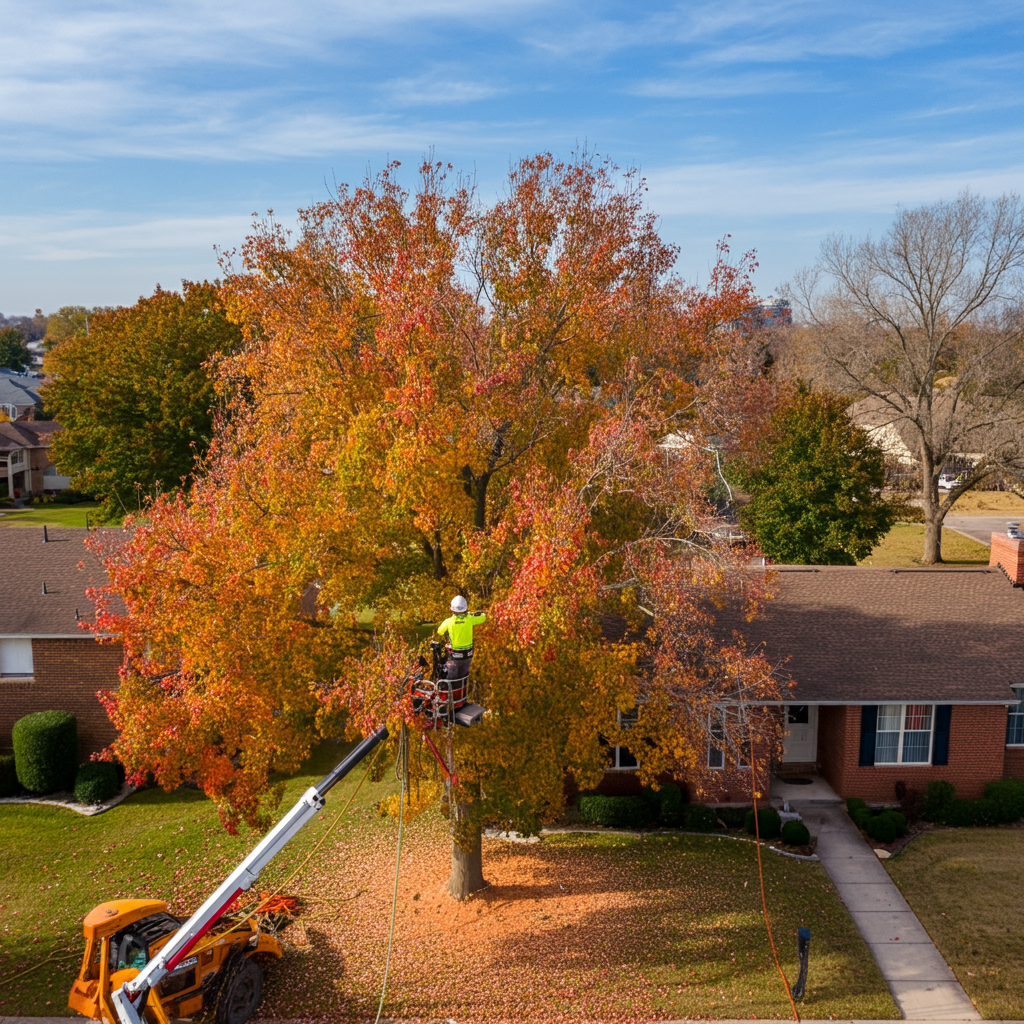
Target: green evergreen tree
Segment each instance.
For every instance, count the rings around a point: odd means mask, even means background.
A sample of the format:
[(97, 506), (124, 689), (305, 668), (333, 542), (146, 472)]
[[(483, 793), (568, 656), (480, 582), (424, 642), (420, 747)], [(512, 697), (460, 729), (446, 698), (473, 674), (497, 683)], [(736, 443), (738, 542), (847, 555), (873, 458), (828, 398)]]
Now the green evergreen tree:
[(896, 509), (881, 496), (885, 470), (883, 453), (846, 414), (847, 400), (831, 392), (811, 392), (804, 384), (774, 412), (769, 430), (759, 438), (754, 451), (736, 465), (742, 485), (752, 494), (752, 501), (739, 511), (742, 526), (754, 536), (766, 556), (781, 564), (857, 564), (890, 529), (896, 520)]

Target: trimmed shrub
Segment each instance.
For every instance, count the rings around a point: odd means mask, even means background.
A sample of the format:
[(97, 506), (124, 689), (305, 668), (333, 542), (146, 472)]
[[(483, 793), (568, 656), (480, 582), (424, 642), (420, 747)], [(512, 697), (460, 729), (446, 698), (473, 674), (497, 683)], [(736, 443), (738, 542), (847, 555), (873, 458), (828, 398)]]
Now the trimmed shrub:
[(873, 816), (871, 810), (866, 806), (857, 809), (852, 816), (854, 822), (858, 829), (865, 830), (868, 822)]
[(90, 762), (80, 766), (77, 772), (73, 791), (76, 801), (85, 804), (99, 804), (115, 796), (119, 789), (117, 768), (112, 762)]
[(897, 831), (896, 822), (887, 814), (883, 813), (872, 817), (867, 821), (865, 830), (870, 838), (882, 843), (890, 843), (895, 840)]
[(867, 804), (863, 799), (856, 797), (848, 797), (846, 800), (846, 807), (851, 818), (853, 818), (858, 810), (867, 809)]
[(746, 813), (744, 828), (750, 834), (755, 836), (759, 830), (761, 839), (774, 839), (780, 837), (782, 825), (781, 818), (777, 810), (770, 807), (762, 807), (757, 810), (757, 823), (755, 827), (755, 818), (753, 808)]
[(653, 795), (657, 801), (656, 817), (661, 824), (668, 827), (680, 827), (683, 822), (684, 809), (686, 805), (683, 793), (679, 786), (672, 784), (665, 784)]
[(35, 793), (48, 793), (73, 789), (78, 763), (76, 718), (71, 713), (62, 711), (46, 711), (30, 714), (20, 719), (13, 725), (12, 736), (18, 781), (25, 789)]
[(13, 796), (19, 793), (22, 788), (18, 781), (16, 769), (15, 758), (13, 754), (0, 755), (0, 798)]
[(1005, 823), (1015, 822), (1024, 817), (1024, 780), (1006, 779), (991, 782), (985, 787), (984, 798), (991, 800), (996, 804), (999, 821)]
[(921, 816), (926, 820), (935, 822), (942, 821), (945, 809), (950, 802), (954, 800), (956, 791), (953, 784), (944, 780), (936, 780), (928, 784), (921, 812)]
[(655, 809), (649, 799), (641, 795), (619, 796), (607, 796), (599, 794), (581, 794), (577, 801), (580, 817), (585, 823), (624, 828), (641, 828), (651, 824), (654, 819)]
[(973, 800), (954, 799), (949, 802), (943, 810), (942, 823), (956, 827), (971, 827), (991, 825), (998, 822), (998, 804), (992, 799)]
[(684, 805), (685, 814), (683, 828), (689, 831), (702, 832), (711, 832), (716, 830), (717, 818), (715, 811), (706, 805), (698, 804)]
[(745, 829), (746, 815), (752, 809), (749, 807), (720, 807), (716, 809), (716, 815), (719, 822), (723, 825), (725, 829), (732, 831), (739, 831)]
[(900, 812), (893, 809), (888, 809), (881, 812), (880, 816), (888, 817), (894, 823), (896, 838), (899, 838), (907, 834), (908, 828), (907, 822), (905, 816)]
[(802, 847), (807, 846), (810, 842), (810, 834), (807, 828), (801, 821), (789, 820), (782, 825), (781, 832), (781, 836), (782, 842), (788, 845)]

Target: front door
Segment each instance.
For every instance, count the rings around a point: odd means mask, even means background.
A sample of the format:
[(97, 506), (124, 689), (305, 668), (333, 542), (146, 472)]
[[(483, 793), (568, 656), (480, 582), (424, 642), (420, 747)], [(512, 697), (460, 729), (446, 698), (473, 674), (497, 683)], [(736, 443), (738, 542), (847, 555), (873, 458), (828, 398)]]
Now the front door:
[(782, 762), (815, 762), (817, 758), (817, 725), (818, 709), (817, 705), (806, 705), (790, 704), (785, 706), (785, 726)]

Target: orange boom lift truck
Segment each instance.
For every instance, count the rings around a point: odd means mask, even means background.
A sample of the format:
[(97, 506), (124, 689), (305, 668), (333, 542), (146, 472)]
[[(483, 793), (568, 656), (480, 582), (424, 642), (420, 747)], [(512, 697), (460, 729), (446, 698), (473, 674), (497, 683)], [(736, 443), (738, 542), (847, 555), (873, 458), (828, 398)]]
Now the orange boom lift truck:
[(89, 1018), (112, 1024), (169, 1024), (171, 1019), (213, 1011), (217, 1024), (244, 1024), (259, 1005), (263, 975), (255, 954), (282, 955), (275, 933), (275, 915), (285, 908), (280, 898), (269, 900), (250, 913), (225, 916), (239, 895), (250, 888), (265, 867), (289, 841), (324, 805), (327, 792), (389, 735), (384, 726), (353, 749), (318, 785), (309, 788), (295, 805), (193, 915), (183, 922), (169, 914), (166, 902), (128, 899), (101, 903), (84, 920), (86, 947), (81, 968), (70, 994), (69, 1006)]

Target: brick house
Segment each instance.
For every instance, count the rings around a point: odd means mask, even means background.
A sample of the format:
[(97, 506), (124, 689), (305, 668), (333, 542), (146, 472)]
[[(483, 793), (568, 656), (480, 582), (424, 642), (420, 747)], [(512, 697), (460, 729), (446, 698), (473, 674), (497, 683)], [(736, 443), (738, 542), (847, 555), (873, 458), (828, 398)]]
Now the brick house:
[[(856, 796), (875, 801), (894, 801), (897, 781), (922, 792), (932, 780), (951, 780), (962, 798), (979, 798), (989, 780), (1024, 777), (1024, 541), (993, 534), (990, 567), (898, 569), (828, 566), (776, 566), (778, 594), (750, 624), (727, 609), (717, 615), (723, 638), (739, 630), (752, 650), (759, 648), (791, 687), (791, 699), (778, 708), (784, 720), (783, 752), (772, 770), (779, 777), (821, 775), (841, 797)], [(751, 770), (734, 767), (710, 741), (705, 764), (676, 780), (703, 802), (750, 802)], [(629, 752), (618, 749), (599, 790), (606, 793), (638, 792), (634, 759)], [(767, 764), (757, 787), (767, 789)]]
[(86, 588), (102, 580), (103, 569), (85, 547), (86, 529), (56, 528), (40, 528), (0, 527), (0, 644), (0, 751), (10, 751), (12, 725), (25, 714), (46, 710), (67, 710), (77, 717), (80, 760), (108, 746), (116, 734), (95, 694), (100, 689), (117, 689), (122, 652), (119, 644), (100, 644), (79, 624), (93, 615), (93, 606), (85, 594)]
[(739, 626), (751, 647), (758, 647), (794, 682), (792, 702), (782, 706), (786, 724), (783, 754), (775, 772), (783, 777), (819, 773), (839, 795), (882, 801), (894, 800), (896, 781), (922, 791), (931, 780), (953, 781), (960, 797), (979, 798), (987, 782), (1004, 777), (1024, 778), (1024, 673), (1020, 653), (1024, 648), (1024, 541), (993, 536), (991, 567), (899, 569), (855, 567), (778, 567), (779, 593), (758, 620)]

